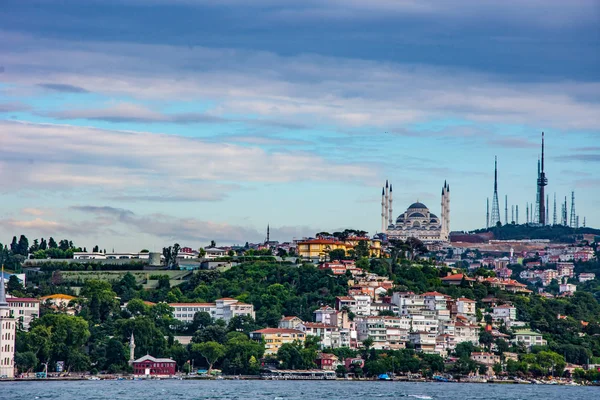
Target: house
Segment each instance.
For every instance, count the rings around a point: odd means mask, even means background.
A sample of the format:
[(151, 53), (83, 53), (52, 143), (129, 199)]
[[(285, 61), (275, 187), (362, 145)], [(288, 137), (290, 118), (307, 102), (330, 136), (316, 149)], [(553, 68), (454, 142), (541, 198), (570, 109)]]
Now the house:
[(298, 329), (298, 328), (303, 322), (299, 317), (295, 316), (285, 316), (279, 321), (278, 328), (285, 329)]
[(299, 330), (293, 329), (269, 328), (265, 328), (250, 333), (250, 338), (259, 341), (263, 341), (265, 345), (265, 355), (275, 355), (283, 344), (288, 343), (293, 343), (294, 341), (298, 341), (304, 343), (306, 337), (305, 333)]
[(436, 333), (434, 333), (423, 331), (414, 331), (409, 333), (409, 340), (414, 346), (415, 350), (430, 354), (434, 354), (436, 351)]
[(159, 377), (164, 376), (173, 376), (176, 372), (176, 363), (174, 360), (167, 358), (157, 358), (147, 355), (135, 360), (132, 363), (134, 375), (141, 376), (155, 376)]
[(424, 300), (424, 304), (426, 308), (433, 311), (442, 310), (447, 310), (446, 302), (448, 296), (438, 292), (427, 292), (422, 294)]
[(333, 325), (337, 325), (337, 316), (338, 312), (333, 308), (329, 306), (324, 306), (319, 308), (313, 312), (315, 318), (315, 322), (319, 322), (324, 324)]
[(596, 279), (595, 278), (595, 273), (580, 273), (578, 277), (580, 283), (581, 282), (585, 282)]
[(473, 352), (470, 358), (474, 361), (487, 367), (487, 375), (494, 375), (493, 366), (501, 361), (500, 357), (492, 353), (484, 352)]
[(300, 330), (306, 334), (306, 336), (314, 336), (320, 339), (320, 346), (322, 349), (327, 348), (336, 348), (340, 347), (340, 335), (338, 326), (319, 323), (304, 322), (299, 325), (297, 329)]
[(467, 321), (457, 320), (455, 323), (455, 339), (456, 343), (466, 342), (470, 342), (476, 345), (479, 343), (479, 326), (471, 323)]
[(464, 274), (450, 274), (447, 276), (441, 279), (443, 283), (451, 285), (455, 285), (457, 286), (462, 284), (463, 280), (466, 284), (471, 286), (475, 280), (475, 279), (471, 278)]
[(45, 296), (40, 298), (40, 302), (43, 304), (48, 304), (53, 305), (59, 307), (67, 307), (70, 301), (71, 301), (77, 298), (74, 296), (63, 294), (52, 294), (54, 295)]
[(9, 297), (6, 299), (15, 319), (16, 317), (17, 326), (20, 326), (24, 330), (29, 330), (30, 323), (40, 315), (40, 300), (33, 298), (19, 298)]
[(567, 283), (563, 283), (565, 284), (560, 284), (559, 288), (559, 292), (562, 293), (567, 294), (571, 294), (575, 292), (577, 288), (576, 285)]
[(565, 263), (561, 262), (557, 264), (557, 272), (559, 277), (566, 277), (564, 276), (571, 278), (574, 276), (574, 267), (573, 263)]
[(476, 314), (476, 301), (471, 299), (463, 298), (465, 297), (456, 299), (456, 306), (457, 314), (464, 316), (468, 318), (474, 317)]
[(513, 343), (521, 343), (528, 348), (530, 348), (535, 345), (536, 346), (545, 346), (548, 342), (542, 338), (544, 337), (539, 333), (531, 331), (519, 331), (515, 333), (515, 339), (513, 339)]
[(208, 247), (204, 249), (205, 253), (204, 258), (207, 259), (214, 259), (224, 257), (228, 256), (227, 255), (227, 250), (225, 249), (214, 247)]
[(315, 359), (315, 363), (319, 369), (326, 370), (335, 370), (338, 364), (339, 365), (338, 361), (338, 357), (333, 354), (319, 353)]
[(337, 298), (336, 296), (336, 301), (335, 308), (339, 311), (345, 308), (346, 308), (350, 311), (356, 314), (356, 307), (357, 303), (354, 297), (348, 296), (338, 296)]
[(507, 322), (512, 321), (516, 321), (517, 317), (516, 312), (516, 307), (511, 305), (505, 304), (499, 306), (493, 307), (492, 317), (497, 320), (501, 319), (510, 326)]

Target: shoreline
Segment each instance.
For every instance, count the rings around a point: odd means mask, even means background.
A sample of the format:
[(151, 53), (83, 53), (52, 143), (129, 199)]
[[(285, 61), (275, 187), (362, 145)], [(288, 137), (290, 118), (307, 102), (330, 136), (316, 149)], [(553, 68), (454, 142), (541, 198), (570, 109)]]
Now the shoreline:
[(452, 384), (489, 384), (512, 385), (531, 385), (554, 386), (599, 386), (592, 384), (584, 384), (573, 381), (541, 381), (537, 380), (529, 381), (487, 379), (479, 380), (463, 380), (441, 381), (433, 379), (392, 379), (388, 380), (374, 379), (349, 379), (345, 378), (325, 379), (317, 379), (295, 378), (291, 379), (281, 378), (274, 378), (255, 376), (222, 376), (221, 378), (196, 376), (186, 377), (181, 376), (171, 377), (158, 377), (154, 378), (146, 377), (135, 377), (131, 376), (123, 377), (105, 376), (107, 377), (96, 377), (99, 379), (92, 379), (89, 377), (60, 377), (38, 378), (6, 378), (0, 379), (0, 384), (3, 382), (33, 382), (56, 381), (160, 381), (172, 381), (176, 380), (189, 381), (214, 381), (218, 380), (237, 381), (241, 380), (246, 381), (307, 381), (330, 382), (372, 382), (429, 383)]

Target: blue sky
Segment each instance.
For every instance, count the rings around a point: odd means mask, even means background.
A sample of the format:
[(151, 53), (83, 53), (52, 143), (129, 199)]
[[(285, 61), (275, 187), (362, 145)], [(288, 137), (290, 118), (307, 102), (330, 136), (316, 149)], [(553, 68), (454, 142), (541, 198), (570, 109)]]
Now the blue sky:
[(67, 237), (88, 248), (94, 245), (122, 251), (161, 247), (174, 242), (198, 248), (213, 239), (222, 244), (263, 240), (268, 222), (274, 239), (285, 240), (350, 227), (376, 232), (380, 227), (380, 190), (387, 178), (394, 184), (394, 214), (398, 214), (418, 198), (439, 215), (439, 195), (445, 179), (451, 184), (452, 230), (476, 229), (485, 225), (485, 201), (493, 192), (493, 156), (499, 156), (499, 194), (520, 207), (520, 221), (525, 219), (525, 203), (535, 201), (536, 168), (541, 130), (546, 133), (548, 193), (563, 198), (575, 190), (577, 213), (591, 226), (600, 226), (600, 181), (597, 174), (600, 161), (600, 6), (597, 0), (557, 1), (311, 0), (296, 2), (268, 0), (243, 0), (5, 1), (0, 11), (0, 97), (0, 242), (6, 243), (15, 235)]

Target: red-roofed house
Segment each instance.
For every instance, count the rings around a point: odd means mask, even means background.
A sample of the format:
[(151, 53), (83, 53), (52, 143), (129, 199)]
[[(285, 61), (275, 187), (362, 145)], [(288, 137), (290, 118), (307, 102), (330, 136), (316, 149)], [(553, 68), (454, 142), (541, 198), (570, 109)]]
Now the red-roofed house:
[(465, 275), (463, 274), (449, 274), (449, 275), (441, 279), (443, 283), (449, 284), (452, 285), (460, 285), (462, 282), (464, 277), (465, 282), (470, 285), (476, 280)]

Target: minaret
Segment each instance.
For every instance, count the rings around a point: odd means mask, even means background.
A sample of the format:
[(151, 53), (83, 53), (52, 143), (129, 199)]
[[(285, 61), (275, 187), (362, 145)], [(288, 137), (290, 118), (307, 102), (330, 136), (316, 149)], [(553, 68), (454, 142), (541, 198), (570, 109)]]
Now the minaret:
[(489, 216), (490, 218), (489, 209), (489, 197), (487, 198), (486, 207), (486, 229), (489, 228)]
[(135, 359), (134, 353), (135, 351), (135, 344), (134, 335), (132, 331), (129, 344), (130, 351), (129, 364), (131, 365)]
[(514, 223), (515, 221), (515, 216), (514, 211), (515, 213), (514, 205), (511, 205), (511, 223)]
[(492, 214), (490, 223), (492, 227), (495, 227), (500, 220), (500, 214), (498, 197), (497, 188), (497, 157), (495, 157), (495, 161), (494, 184), (494, 191), (492, 205)]
[(386, 229), (387, 227), (386, 223), (385, 204), (385, 190), (382, 186), (382, 191), (381, 210), (381, 231), (382, 233), (386, 233)]
[(267, 231), (266, 244), (268, 245), (270, 241), (270, 226), (268, 223), (267, 227)]
[(392, 207), (393, 203), (392, 194), (392, 184), (390, 184), (389, 195), (389, 201), (388, 206), (389, 204), (388, 214), (388, 218), (386, 227), (386, 231), (389, 224), (393, 223), (394, 219), (393, 218), (393, 211)]
[(388, 216), (389, 206), (389, 185), (388, 180), (386, 180), (385, 193), (385, 199), (384, 201), (385, 205), (385, 209), (384, 213), (385, 217), (385, 227), (386, 231), (389, 224)]
[(445, 197), (446, 201), (445, 213), (446, 221), (446, 231), (447, 237), (449, 240), (449, 235), (451, 230), (450, 227), (450, 190), (449, 183), (446, 187), (446, 193)]
[(6, 299), (4, 273), (4, 268), (2, 265), (2, 275), (0, 278), (0, 375), (9, 378), (14, 378), (14, 363), (15, 347), (16, 321), (8, 304)]
[(553, 221), (553, 225), (556, 225), (557, 223), (557, 209), (556, 204), (556, 191), (554, 194), (554, 204)]
[(541, 165), (541, 170), (538, 181), (540, 209), (539, 210), (539, 223), (545, 226), (546, 220), (546, 208), (544, 200), (545, 198), (545, 187), (549, 183), (545, 175), (544, 166), (544, 132), (542, 132), (542, 142)]
[(440, 202), (441, 208), (441, 233), (443, 236), (445, 232), (446, 222), (446, 198), (445, 200), (446, 192), (446, 183), (445, 181), (443, 188), (442, 186), (441, 195), (441, 204)]

